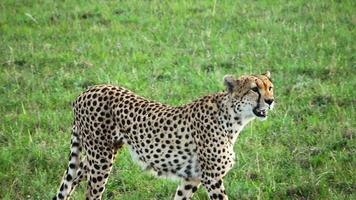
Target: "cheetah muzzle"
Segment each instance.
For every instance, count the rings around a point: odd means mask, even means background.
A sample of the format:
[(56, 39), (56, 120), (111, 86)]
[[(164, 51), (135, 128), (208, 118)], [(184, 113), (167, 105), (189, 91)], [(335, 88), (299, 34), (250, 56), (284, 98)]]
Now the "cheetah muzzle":
[(92, 87), (78, 97), (73, 104), (74, 115), (69, 162), (57, 194), (53, 199), (68, 199), (75, 188), (82, 180), (88, 180), (86, 199), (101, 199), (114, 161), (118, 151), (124, 146), (128, 148), (132, 157), (136, 161), (145, 169), (150, 169), (158, 176), (179, 178), (181, 182), (176, 191), (174, 199), (190, 199), (199, 186), (203, 185), (209, 194), (210, 199), (228, 199), (223, 182), (223, 178), (234, 165), (235, 155), (233, 146), (240, 132), (247, 123), (256, 118), (263, 120), (267, 118), (267, 112), (274, 106), (273, 89), (270, 72), (260, 75), (246, 75), (237, 79), (230, 75), (224, 76), (225, 92), (208, 95), (183, 106), (170, 106), (145, 99), (124, 88), (110, 85), (100, 85)]

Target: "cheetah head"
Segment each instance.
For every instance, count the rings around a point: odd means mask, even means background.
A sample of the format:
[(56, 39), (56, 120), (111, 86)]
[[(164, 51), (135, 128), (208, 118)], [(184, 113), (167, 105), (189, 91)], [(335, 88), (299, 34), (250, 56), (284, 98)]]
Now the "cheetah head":
[(228, 75), (224, 77), (224, 81), (229, 98), (230, 109), (230, 113), (239, 113), (246, 119), (252, 119), (256, 117), (261, 120), (266, 120), (268, 113), (268, 111), (272, 109), (274, 105), (273, 89), (273, 85), (271, 81), (271, 76), (269, 70), (267, 72), (261, 75), (254, 75), (242, 76), (238, 79), (236, 79), (232, 76)]

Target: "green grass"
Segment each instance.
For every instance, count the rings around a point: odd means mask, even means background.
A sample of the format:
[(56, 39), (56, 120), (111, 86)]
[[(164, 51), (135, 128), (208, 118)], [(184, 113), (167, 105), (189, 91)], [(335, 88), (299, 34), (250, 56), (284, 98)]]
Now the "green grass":
[[(51, 1), (1, 0), (0, 8), (0, 199), (50, 199), (56, 191), (65, 168), (69, 151), (70, 127), (72, 119), (71, 102), (88, 86), (101, 83), (110, 83), (124, 86), (147, 98), (174, 105), (184, 104), (204, 95), (223, 90), (222, 77), (226, 74), (238, 75), (271, 71), (275, 87), (276, 109), (265, 122), (254, 121), (244, 129), (235, 146), (237, 158), (235, 166), (225, 178), (225, 185), (230, 199), (356, 199), (356, 125), (355, 121), (356, 89), (356, 8), (356, 1), (266, 1), (176, 1)], [(155, 178), (141, 171), (130, 159), (125, 149), (117, 159), (103, 199), (172, 199), (177, 183)], [(84, 198), (85, 184), (82, 184), (72, 199)], [(208, 199), (204, 189), (200, 189), (193, 199), (198, 200)]]

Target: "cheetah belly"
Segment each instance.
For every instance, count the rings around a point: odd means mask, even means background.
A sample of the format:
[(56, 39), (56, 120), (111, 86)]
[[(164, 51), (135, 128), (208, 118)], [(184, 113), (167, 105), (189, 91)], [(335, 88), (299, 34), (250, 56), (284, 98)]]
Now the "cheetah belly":
[[(178, 159), (182, 157), (180, 156), (170, 158), (166, 158), (167, 152), (162, 153), (157, 159), (153, 158), (150, 156), (140, 154), (139, 151), (129, 146), (129, 150), (131, 157), (135, 163), (137, 163), (142, 169), (150, 172), (156, 176), (161, 177), (173, 179), (188, 178), (196, 179), (201, 176), (200, 171), (198, 165), (197, 158), (196, 154), (191, 155), (188, 160)], [(178, 152), (173, 152), (173, 155), (177, 155)]]

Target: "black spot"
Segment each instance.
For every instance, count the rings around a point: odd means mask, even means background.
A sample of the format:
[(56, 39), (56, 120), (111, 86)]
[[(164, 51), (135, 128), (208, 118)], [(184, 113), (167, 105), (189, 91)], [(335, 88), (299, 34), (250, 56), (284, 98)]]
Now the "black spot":
[(184, 193), (180, 190), (178, 190), (177, 193), (178, 196), (182, 196), (183, 194)]
[[(215, 185), (216, 188), (220, 188), (220, 187), (222, 183), (222, 181), (220, 179)], [(221, 162), (219, 161), (218, 161), (219, 163)], [(218, 160), (220, 160), (219, 158)]]
[(97, 183), (97, 179), (94, 177), (91, 179), (93, 183)]
[(190, 190), (193, 186), (189, 184), (187, 185), (185, 185), (184, 188), (186, 190)]
[(94, 164), (94, 168), (98, 170), (101, 168), (96, 164)]
[(69, 168), (74, 169), (75, 168), (75, 164), (74, 163), (70, 163), (69, 166)]
[(213, 199), (216, 199), (218, 195), (215, 193), (212, 195)]
[(77, 157), (79, 155), (75, 153), (73, 151), (71, 154), (71, 157)]
[(79, 143), (77, 142), (73, 142), (72, 145), (72, 147), (78, 147), (79, 145)]
[(103, 165), (102, 168), (102, 170), (105, 170), (109, 167), (107, 165)]
[(66, 180), (69, 181), (73, 180), (72, 179), (72, 176), (69, 174), (67, 174)]

